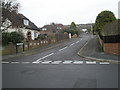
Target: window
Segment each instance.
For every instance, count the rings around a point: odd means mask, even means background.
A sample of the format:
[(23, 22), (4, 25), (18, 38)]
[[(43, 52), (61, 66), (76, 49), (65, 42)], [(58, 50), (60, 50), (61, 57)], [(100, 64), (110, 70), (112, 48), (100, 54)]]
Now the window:
[(24, 25), (28, 26), (29, 25), (29, 21), (25, 19), (23, 21)]
[(46, 28), (42, 28), (43, 31), (46, 31), (48, 29)]

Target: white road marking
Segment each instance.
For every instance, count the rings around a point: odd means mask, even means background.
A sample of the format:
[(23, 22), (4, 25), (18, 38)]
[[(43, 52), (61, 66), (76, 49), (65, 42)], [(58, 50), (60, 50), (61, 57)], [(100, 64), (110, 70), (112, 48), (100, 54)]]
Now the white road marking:
[(83, 64), (83, 61), (74, 61), (73, 64)]
[(41, 61), (38, 62), (36, 61), (31, 63), (35, 64), (39, 64), (40, 62)]
[(111, 63), (108, 62), (100, 62), (100, 64), (106, 65), (107, 63), (107, 65)]
[(76, 43), (73, 43), (69, 46), (72, 46)]
[(45, 56), (31, 63), (37, 63), (41, 62), (41, 60), (53, 55), (55, 53), (51, 53), (51, 54)]
[(11, 62), (11, 64), (19, 64), (21, 62)]
[(67, 46), (63, 48), (58, 51), (61, 51), (65, 49), (69, 47)]
[(71, 64), (73, 62), (71, 61), (64, 61), (63, 64)]
[(40, 63), (44, 64), (48, 64), (53, 61), (44, 61)]
[(75, 42), (78, 43), (79, 43), (79, 41)]
[(59, 64), (63, 61), (55, 61), (50, 64)]
[(96, 61), (86, 61), (86, 64), (96, 64)]
[(6, 64), (11, 63), (9, 62), (4, 62), (4, 61), (1, 63)]
[(29, 64), (31, 62), (20, 62), (23, 64)]

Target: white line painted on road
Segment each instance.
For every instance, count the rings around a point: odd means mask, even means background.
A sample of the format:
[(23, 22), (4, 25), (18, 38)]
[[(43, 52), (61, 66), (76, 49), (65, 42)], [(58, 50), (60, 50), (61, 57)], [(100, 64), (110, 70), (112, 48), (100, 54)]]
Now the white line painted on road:
[(74, 61), (64, 61), (63, 64), (70, 64)]
[(101, 65), (109, 65), (111, 63), (107, 62), (100, 62)]
[(48, 64), (52, 62), (53, 61), (44, 61), (40, 63), (44, 64)]
[(83, 61), (74, 61), (73, 64), (83, 64)]
[(61, 51), (65, 49), (69, 47), (67, 46), (63, 48), (58, 51)]
[(59, 64), (63, 61), (54, 61), (50, 64)]
[(72, 46), (76, 43), (73, 43), (69, 46)]
[(7, 64), (11, 62), (9, 62), (2, 62), (2, 64)]
[(11, 62), (11, 64), (19, 64), (21, 62)]
[(75, 42), (78, 43), (79, 43), (79, 41)]
[(41, 62), (41, 60), (53, 55), (55, 53), (51, 53), (51, 54), (45, 56), (31, 63), (37, 63)]
[(40, 62), (36, 61), (31, 63), (35, 64), (39, 64), (41, 62), (39, 61)]
[(29, 64), (31, 62), (20, 62), (23, 64)]
[(96, 61), (86, 61), (86, 64), (96, 64)]

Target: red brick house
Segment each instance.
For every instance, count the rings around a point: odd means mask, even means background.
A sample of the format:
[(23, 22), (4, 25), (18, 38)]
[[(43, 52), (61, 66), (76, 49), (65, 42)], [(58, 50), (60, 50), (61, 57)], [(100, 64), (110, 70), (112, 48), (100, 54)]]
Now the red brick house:
[(58, 24), (52, 23), (51, 25), (47, 25), (43, 26), (40, 30), (40, 34), (45, 34), (50, 35), (55, 34), (60, 32), (65, 28), (63, 24)]

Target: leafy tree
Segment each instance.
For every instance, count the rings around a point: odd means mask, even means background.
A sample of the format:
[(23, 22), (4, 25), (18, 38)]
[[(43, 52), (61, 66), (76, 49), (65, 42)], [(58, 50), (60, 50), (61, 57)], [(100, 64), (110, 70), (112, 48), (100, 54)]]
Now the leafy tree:
[(22, 33), (15, 32), (11, 32), (10, 34), (11, 38), (11, 42), (15, 45), (17, 43), (21, 43), (24, 39), (24, 37)]
[(75, 33), (76, 34), (78, 35), (78, 32), (79, 31), (70, 29), (66, 29), (62, 31), (62, 33), (67, 32), (67, 33), (71, 33), (72, 37)]
[(21, 43), (24, 39), (24, 37), (22, 33), (14, 32), (8, 33), (10, 32), (3, 32), (2, 35), (2, 45), (5, 46), (9, 44), (9, 42), (12, 42), (15, 46), (16, 44), (17, 43)]
[(11, 43), (11, 38), (10, 33), (6, 32), (3, 32), (2, 35), (2, 45), (5, 46), (9, 44), (10, 41)]
[(101, 11), (103, 12), (99, 13), (97, 17), (95, 22), (94, 31), (100, 32), (98, 31), (102, 30), (105, 25), (106, 24), (112, 22), (116, 20), (116, 18), (113, 12), (109, 11)]
[(71, 31), (72, 30), (76, 30), (76, 25), (73, 21), (70, 26)]

